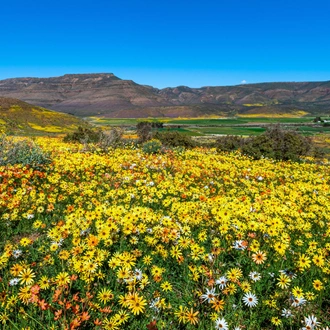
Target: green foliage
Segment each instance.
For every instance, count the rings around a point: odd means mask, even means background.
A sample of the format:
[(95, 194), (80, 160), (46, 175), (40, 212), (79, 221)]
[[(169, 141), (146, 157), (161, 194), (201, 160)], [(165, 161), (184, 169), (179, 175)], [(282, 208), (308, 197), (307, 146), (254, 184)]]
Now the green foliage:
[(167, 131), (165, 132), (156, 132), (153, 136), (153, 138), (160, 140), (162, 144), (166, 147), (179, 147), (192, 148), (196, 146), (196, 142), (189, 136), (178, 133), (180, 132), (174, 131)]
[(311, 139), (302, 135), (295, 131), (285, 130), (280, 127), (280, 125), (276, 125), (271, 127), (261, 135), (253, 137), (245, 138), (234, 136), (222, 137), (217, 140), (217, 147), (219, 151), (226, 151), (241, 150), (242, 153), (250, 156), (255, 159), (259, 159), (263, 157), (273, 158), (279, 160), (284, 160), (299, 161), (304, 156), (320, 156), (320, 152), (313, 144)]
[(247, 154), (255, 159), (259, 159), (263, 157), (281, 159), (281, 157), (275, 157), (273, 141), (264, 135), (259, 136), (255, 137), (250, 137), (242, 141), (241, 150), (243, 154)]
[(64, 137), (63, 141), (65, 142), (69, 142), (90, 143), (94, 143), (99, 142), (102, 136), (102, 131), (99, 129), (95, 130), (88, 128), (86, 128), (79, 126), (77, 131), (68, 134)]
[(226, 136), (222, 136), (217, 139), (217, 146), (219, 151), (224, 151), (228, 152), (232, 151), (237, 150), (241, 147), (244, 141), (243, 141), (242, 137), (237, 136), (233, 135), (228, 135)]
[(153, 154), (157, 153), (161, 150), (162, 146), (162, 144), (159, 140), (155, 139), (153, 139), (148, 141), (144, 143), (143, 142), (142, 148), (143, 152), (147, 153), (148, 154)]
[(44, 151), (30, 139), (16, 140), (3, 135), (0, 138), (0, 166), (12, 165), (17, 164), (28, 165), (37, 168), (42, 165), (47, 164), (51, 162), (50, 155)]

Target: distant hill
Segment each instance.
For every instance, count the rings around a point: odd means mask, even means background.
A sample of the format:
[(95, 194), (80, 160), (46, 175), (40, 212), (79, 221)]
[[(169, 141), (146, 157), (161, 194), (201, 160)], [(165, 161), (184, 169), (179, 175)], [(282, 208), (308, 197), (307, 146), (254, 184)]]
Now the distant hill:
[(25, 133), (36, 134), (41, 132), (45, 133), (53, 133), (68, 132), (75, 129), (79, 126), (85, 126), (86, 124), (84, 121), (74, 116), (50, 110), (21, 101), (17, 99), (2, 97), (0, 97), (0, 132), (13, 133)]
[(318, 114), (330, 115), (330, 81), (322, 82), (299, 82), (246, 84), (234, 86), (222, 86), (194, 88), (183, 86), (172, 88), (158, 89), (150, 86), (140, 85), (130, 80), (123, 80), (110, 73), (101, 74), (68, 74), (60, 77), (44, 78), (13, 78), (0, 81), (0, 96), (12, 97), (53, 110), (70, 113), (80, 116), (99, 115), (110, 117), (126, 118), (135, 117), (158, 117), (167, 116), (171, 117), (186, 116), (193, 117), (207, 115), (270, 114), (308, 113), (313, 115)]

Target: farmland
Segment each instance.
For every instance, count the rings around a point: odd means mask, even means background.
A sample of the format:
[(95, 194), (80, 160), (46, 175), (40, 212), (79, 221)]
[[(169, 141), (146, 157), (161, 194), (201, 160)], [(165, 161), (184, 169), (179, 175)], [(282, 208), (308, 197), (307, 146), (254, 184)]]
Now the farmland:
[(139, 147), (131, 144), (104, 152), (95, 147), (86, 151), (82, 145), (65, 143), (59, 138), (35, 138), (36, 143), (50, 155), (51, 163), (38, 166), (9, 165), (0, 167), (0, 329), (11, 329), (178, 329), (301, 329), (313, 322), (325, 328), (330, 325), (330, 306), (329, 265), (330, 243), (329, 163), (306, 159), (299, 163), (276, 161), (269, 159), (253, 160), (238, 153), (220, 153), (211, 148), (169, 149), (157, 154), (144, 153)]
[(223, 118), (179, 118), (137, 119), (116, 119), (100, 117), (85, 117), (88, 123), (108, 129), (115, 126), (121, 127), (130, 132), (134, 131), (138, 122), (142, 121), (159, 122), (163, 123), (164, 127), (157, 130), (174, 130), (186, 135), (193, 136), (224, 135), (244, 135), (242, 136), (258, 135), (264, 132), (269, 125), (280, 124), (283, 128), (288, 129), (297, 130), (302, 134), (308, 136), (313, 136), (321, 134), (329, 135), (330, 131), (330, 127), (322, 124), (313, 122), (314, 117), (260, 117), (254, 116), (244, 117)]

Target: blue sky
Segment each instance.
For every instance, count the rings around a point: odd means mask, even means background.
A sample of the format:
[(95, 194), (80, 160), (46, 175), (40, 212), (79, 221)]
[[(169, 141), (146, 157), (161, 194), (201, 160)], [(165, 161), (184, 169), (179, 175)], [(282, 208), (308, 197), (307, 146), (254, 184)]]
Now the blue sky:
[(57, 76), (67, 73), (82, 73), (111, 72), (123, 79), (131, 79), (141, 84), (146, 84), (161, 88), (169, 86), (187, 85), (193, 87), (212, 85), (235, 85), (245, 81), (249, 83), (273, 81), (315, 81), (330, 80), (330, 0), (299, 1), (293, 0), (241, 0), (231, 1), (213, 0), (195, 1), (191, 0), (141, 1), (134, 0), (54, 1), (32, 1), (6, 0), (1, 3), (0, 20), (0, 79), (16, 77), (42, 77)]

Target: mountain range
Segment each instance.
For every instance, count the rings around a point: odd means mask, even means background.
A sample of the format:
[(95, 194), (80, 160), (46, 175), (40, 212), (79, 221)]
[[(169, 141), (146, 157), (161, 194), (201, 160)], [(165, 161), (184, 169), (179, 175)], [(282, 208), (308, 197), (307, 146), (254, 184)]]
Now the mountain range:
[(0, 96), (15, 98), (42, 107), (79, 116), (100, 116), (118, 118), (175, 117), (193, 117), (214, 115), (219, 116), (231, 116), (239, 114), (277, 114), (304, 113), (330, 115), (330, 81), (318, 82), (281, 82), (250, 84), (245, 84), (234, 86), (219, 86), (195, 88), (183, 86), (160, 89), (145, 85), (138, 84), (131, 80), (123, 80), (110, 73), (101, 73), (99, 74), (67, 74), (63, 76), (47, 78), (13, 78), (0, 80)]

